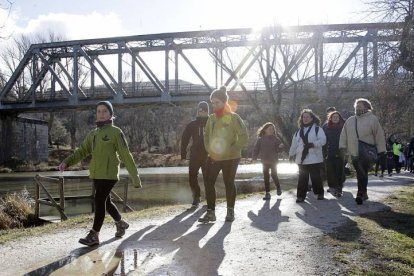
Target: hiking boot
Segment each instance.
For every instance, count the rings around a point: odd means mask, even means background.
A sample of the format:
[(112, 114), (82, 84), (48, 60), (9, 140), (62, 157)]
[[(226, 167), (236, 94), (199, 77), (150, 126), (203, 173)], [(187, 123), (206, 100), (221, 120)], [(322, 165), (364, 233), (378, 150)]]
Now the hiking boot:
[(361, 197), (363, 201), (368, 200), (369, 197), (368, 196), (366, 192), (362, 193)]
[(279, 182), (276, 186), (277, 191), (277, 195), (279, 196), (283, 193), (282, 192)]
[(121, 219), (120, 221), (116, 222), (115, 221), (116, 229), (115, 237), (123, 237), (124, 233), (125, 235), (125, 230), (129, 228), (129, 224), (123, 220)]
[(337, 189), (334, 194), (335, 197), (342, 197), (343, 194), (342, 191), (343, 190)]
[(201, 201), (199, 200), (201, 199), (194, 199), (191, 206), (186, 210), (192, 211), (190, 210), (194, 210), (198, 208)]
[[(234, 208), (227, 208), (227, 214), (225, 218), (225, 221), (230, 222), (234, 221), (235, 219), (234, 212)], [(270, 194), (269, 195), (270, 197)]]
[(318, 194), (317, 196), (317, 200), (324, 200), (324, 194)]
[(264, 198), (263, 196), (263, 200), (270, 200), (271, 198), (271, 196), (269, 192), (266, 192)]
[(215, 210), (207, 209), (207, 211), (205, 215), (204, 216), (204, 217), (198, 219), (198, 222), (205, 223), (212, 222), (216, 221)]
[(299, 203), (304, 202), (305, 199), (300, 197), (299, 196), (296, 200), (296, 203)]
[(91, 229), (85, 238), (83, 238), (79, 239), (79, 243), (83, 244), (84, 245), (91, 246), (98, 245), (99, 243), (99, 232), (97, 232), (92, 229), (92, 231)]
[(363, 203), (362, 197), (358, 195), (357, 196), (355, 200), (358, 205), (362, 205)]

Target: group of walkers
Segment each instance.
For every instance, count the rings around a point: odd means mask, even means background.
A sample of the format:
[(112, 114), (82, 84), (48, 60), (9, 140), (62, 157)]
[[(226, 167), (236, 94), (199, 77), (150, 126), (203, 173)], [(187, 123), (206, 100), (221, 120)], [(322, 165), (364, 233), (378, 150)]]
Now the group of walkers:
[[(346, 156), (350, 155), (357, 174), (358, 184), (356, 201), (359, 205), (368, 198), (367, 191), (368, 173), (371, 163), (358, 155), (358, 140), (374, 145), (381, 155), (386, 152), (384, 133), (376, 116), (372, 114), (372, 104), (366, 99), (361, 98), (354, 101), (355, 115), (345, 121), (339, 112), (334, 109), (329, 110), (326, 122), (320, 128), (320, 119), (311, 109), (303, 109), (298, 120), (298, 129), (293, 136), (289, 153), (290, 160), (298, 164), (299, 172), (296, 203), (304, 202), (308, 191), (309, 178), (312, 183), (312, 189), (319, 201), (324, 199), (323, 177), (326, 176), (330, 192), (337, 197), (341, 197), (344, 180), (344, 167)], [(232, 222), (235, 218), (234, 210), (236, 197), (235, 178), (242, 150), (248, 144), (248, 131), (243, 121), (237, 113), (233, 112), (228, 102), (227, 88), (224, 86), (213, 91), (210, 96), (213, 112), (209, 115), (209, 103), (203, 102), (198, 103), (197, 118), (186, 126), (181, 139), (181, 159), (187, 159), (187, 147), (192, 139), (189, 157), (189, 182), (193, 198), (190, 210), (198, 209), (201, 201), (201, 193), (197, 175), (201, 169), (204, 182), (207, 211), (198, 221), (204, 223), (216, 221), (215, 209), (216, 205), (216, 180), (221, 170), (226, 193), (227, 211), (225, 221)], [(108, 101), (100, 101), (96, 107), (96, 127), (90, 132), (77, 150), (60, 164), (59, 168), (61, 172), (89, 156), (92, 156), (89, 167), (90, 175), (95, 188), (95, 210), (93, 226), (85, 238), (81, 238), (78, 242), (90, 246), (99, 244), (99, 233), (103, 223), (106, 210), (115, 221), (116, 229), (115, 237), (122, 237), (129, 226), (122, 218), (115, 204), (111, 201), (110, 192), (119, 178), (120, 160), (124, 163), (135, 187), (141, 187), (141, 181), (126, 140), (122, 130), (113, 125), (114, 111), (112, 104)], [(260, 159), (263, 167), (265, 193), (264, 200), (270, 200), (270, 177), (274, 180), (277, 195), (281, 195), (282, 191), (277, 172), (278, 153), (285, 147), (277, 137), (275, 125), (268, 121), (257, 132), (257, 137), (252, 156), (253, 160)]]
[(394, 169), (397, 174), (401, 172), (403, 167), (405, 171), (414, 172), (414, 160), (413, 156), (414, 152), (414, 136), (410, 142), (405, 145), (403, 145), (400, 138), (392, 139), (392, 137), (389, 137), (386, 144), (387, 152), (383, 155), (379, 157), (375, 166), (375, 176), (378, 176), (378, 170), (380, 169), (379, 177), (383, 177), (386, 169), (388, 173), (388, 176), (392, 176)]

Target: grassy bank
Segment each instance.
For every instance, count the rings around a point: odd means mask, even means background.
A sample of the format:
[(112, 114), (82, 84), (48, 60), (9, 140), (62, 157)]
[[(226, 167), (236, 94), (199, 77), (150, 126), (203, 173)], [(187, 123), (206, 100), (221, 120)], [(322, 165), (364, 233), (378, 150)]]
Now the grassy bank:
[(348, 275), (414, 275), (414, 185), (403, 190), (388, 198), (385, 203), (391, 207), (385, 211), (370, 213), (364, 215), (346, 225), (337, 228), (337, 232), (324, 238), (324, 242), (336, 248), (336, 260), (345, 264), (348, 268)]

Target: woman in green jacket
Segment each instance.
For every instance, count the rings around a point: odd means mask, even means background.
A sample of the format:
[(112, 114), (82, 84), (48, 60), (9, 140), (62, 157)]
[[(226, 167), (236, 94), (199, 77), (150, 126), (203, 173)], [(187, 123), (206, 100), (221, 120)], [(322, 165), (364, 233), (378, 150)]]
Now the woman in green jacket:
[(141, 188), (141, 183), (135, 163), (130, 152), (124, 135), (121, 129), (113, 125), (113, 109), (112, 104), (108, 101), (102, 101), (97, 104), (96, 111), (96, 128), (89, 132), (79, 148), (59, 165), (59, 170), (62, 172), (70, 166), (79, 162), (89, 156), (92, 156), (89, 167), (90, 177), (93, 181), (95, 189), (94, 201), (95, 205), (95, 211), (93, 227), (85, 238), (81, 238), (79, 242), (84, 245), (91, 246), (99, 244), (99, 232), (103, 224), (106, 210), (115, 221), (116, 229), (115, 237), (122, 237), (129, 226), (129, 224), (123, 220), (115, 204), (111, 201), (110, 192), (119, 179), (120, 159), (123, 161), (135, 187)]
[(234, 221), (234, 210), (236, 195), (235, 177), (242, 150), (248, 142), (248, 135), (246, 127), (239, 115), (231, 111), (230, 105), (228, 103), (228, 96), (225, 85), (211, 93), (210, 98), (214, 112), (209, 117), (205, 127), (204, 142), (208, 155), (206, 166), (207, 175), (205, 186), (207, 203), (208, 207), (207, 212), (199, 221), (205, 223), (216, 220), (215, 213), (216, 194), (215, 183), (219, 172), (222, 171), (226, 191), (227, 209), (226, 221)]

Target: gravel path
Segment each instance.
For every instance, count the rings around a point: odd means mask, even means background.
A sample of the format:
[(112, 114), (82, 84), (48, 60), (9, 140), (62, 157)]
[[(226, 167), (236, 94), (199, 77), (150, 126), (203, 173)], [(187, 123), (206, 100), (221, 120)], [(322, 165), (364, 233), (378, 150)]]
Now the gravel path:
[(232, 224), (224, 221), (226, 209), (224, 204), (218, 205), (216, 210), (217, 222), (209, 224), (198, 224), (197, 219), (205, 212), (203, 207), (192, 213), (179, 208), (175, 211), (161, 216), (132, 222), (124, 239), (113, 239), (114, 226), (104, 225), (100, 236), (101, 244), (98, 248), (86, 248), (77, 243), (78, 238), (86, 234), (86, 228), (65, 231), (10, 243), (0, 246), (0, 275), (106, 275), (196, 275), (342, 275), (343, 267), (333, 261), (334, 249), (320, 244), (319, 239), (337, 227), (364, 213), (388, 209), (382, 202), (389, 195), (414, 182), (413, 174), (402, 173), (391, 177), (379, 178), (370, 175), (368, 192), (370, 199), (362, 205), (356, 205), (353, 196), (356, 192), (355, 179), (348, 179), (345, 185), (344, 196), (338, 200), (326, 193), (326, 200), (318, 201), (313, 194), (309, 193), (306, 202), (299, 204), (295, 203), (295, 191), (286, 191), (279, 197), (272, 192), (272, 200), (263, 202), (262, 196), (256, 195), (236, 202), (236, 219)]

